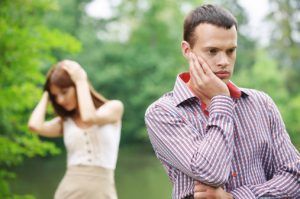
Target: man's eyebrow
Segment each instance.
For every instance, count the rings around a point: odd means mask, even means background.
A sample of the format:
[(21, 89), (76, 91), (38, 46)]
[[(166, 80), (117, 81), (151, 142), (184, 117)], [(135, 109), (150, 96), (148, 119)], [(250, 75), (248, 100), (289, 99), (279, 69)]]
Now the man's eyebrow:
[(211, 46), (207, 46), (207, 47), (202, 48), (206, 50), (216, 49), (220, 49), (221, 48)]
[(237, 47), (238, 46), (233, 46), (229, 48), (227, 49), (236, 49)]
[[(208, 46), (206, 47), (202, 48), (206, 50), (217, 49), (218, 50), (222, 48), (212, 46)], [(236, 49), (237, 47), (238, 46), (234, 46), (227, 48), (228, 49)]]

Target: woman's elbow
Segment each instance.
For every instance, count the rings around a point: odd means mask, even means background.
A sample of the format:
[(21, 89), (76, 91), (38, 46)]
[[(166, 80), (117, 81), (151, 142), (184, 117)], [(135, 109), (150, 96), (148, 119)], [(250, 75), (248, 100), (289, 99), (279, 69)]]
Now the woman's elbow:
[(112, 103), (112, 107), (114, 111), (113, 111), (115, 115), (119, 116), (117, 117), (122, 117), (124, 110), (124, 104), (119, 100), (112, 100), (111, 103)]
[(33, 132), (38, 132), (40, 128), (36, 125), (32, 123), (29, 122), (27, 125), (29, 130)]

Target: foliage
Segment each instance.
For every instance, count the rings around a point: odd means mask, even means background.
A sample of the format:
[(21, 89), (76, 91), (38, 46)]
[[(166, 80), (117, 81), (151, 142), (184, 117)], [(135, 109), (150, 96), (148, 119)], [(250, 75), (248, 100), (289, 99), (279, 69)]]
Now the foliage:
[[(300, 28), (300, 20), (299, 16), (300, 12), (300, 2), (297, 0), (269, 0), (270, 10), (267, 17), (272, 34), (270, 34), (270, 44), (267, 48), (269, 53), (276, 61), (280, 69), (282, 69), (280, 74), (276, 74), (276, 76), (284, 76), (285, 81), (283, 83), (287, 90), (287, 95), (288, 99), (285, 103), (281, 104), (283, 108), (283, 114), (287, 127), (290, 131), (291, 136), (299, 150), (300, 148), (300, 131), (298, 123), (299, 121), (299, 108), (300, 104), (299, 97), (300, 90), (299, 86), (300, 80), (300, 36), (299, 32)], [(278, 94), (278, 91), (274, 92)]]
[(285, 110), (285, 113), (287, 114), (284, 115), (286, 120), (286, 125), (290, 131), (291, 138), (293, 142), (300, 151), (300, 125), (299, 127), (300, 119), (300, 94), (299, 94), (294, 97), (290, 99)]
[[(148, 1), (148, 5), (140, 9), (131, 9), (127, 8), (128, 15), (126, 20), (130, 21), (134, 20), (135, 22), (131, 27), (131, 33), (129, 39), (124, 45), (124, 49), (122, 53), (123, 61), (121, 64), (124, 72), (121, 76), (124, 82), (118, 85), (126, 85), (126, 87), (121, 88), (123, 91), (121, 95), (127, 105), (126, 114), (124, 120), (124, 142), (129, 142), (135, 140), (148, 140), (144, 125), (143, 117), (147, 106), (165, 92), (172, 89), (176, 75), (181, 70), (188, 70), (180, 53), (181, 30), (183, 18), (183, 13), (180, 9), (182, 2), (174, 1)], [(136, 4), (129, 7), (136, 8), (139, 2), (131, 1), (124, 1), (123, 4)], [(121, 8), (126, 6), (120, 5)]]
[(300, 91), (299, 87), (300, 71), (300, 48), (299, 50), (300, 42), (300, 20), (299, 16), (300, 12), (300, 4), (298, 0), (269, 0), (270, 4), (270, 11), (267, 18), (272, 29), (272, 33), (270, 36), (270, 44), (269, 49), (272, 54), (279, 64), (280, 67), (286, 69), (286, 84), (289, 91), (292, 96), (295, 96)]
[(27, 128), (27, 121), (30, 113), (39, 99), (42, 91), (41, 86), (44, 80), (44, 76), (41, 72), (42, 68), (48, 66), (56, 60), (52, 53), (53, 50), (74, 52), (79, 51), (80, 45), (76, 39), (58, 30), (52, 30), (42, 24), (42, 18), (44, 14), (56, 8), (57, 4), (49, 0), (38, 1), (24, 0), (26, 1), (17, 0), (13, 1), (3, 0), (0, 3), (0, 49), (1, 53), (0, 62), (0, 129), (0, 198), (31, 198), (31, 196), (13, 196), (7, 180), (14, 177), (12, 173), (8, 171), (11, 167), (22, 163), (24, 157), (33, 157), (37, 155), (55, 154), (59, 153), (59, 149), (55, 147), (52, 143), (42, 141), (35, 135), (29, 132)]

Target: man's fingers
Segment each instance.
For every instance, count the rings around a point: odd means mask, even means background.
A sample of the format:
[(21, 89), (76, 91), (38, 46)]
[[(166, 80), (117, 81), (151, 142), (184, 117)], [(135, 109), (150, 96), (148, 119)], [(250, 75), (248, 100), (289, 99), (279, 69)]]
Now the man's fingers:
[(206, 61), (199, 55), (197, 55), (197, 58), (200, 63), (202, 67), (202, 71), (203, 70), (205, 74), (210, 75), (213, 73), (210, 67)]
[(195, 61), (194, 57), (191, 52), (189, 58), (190, 71), (190, 75), (191, 81), (195, 83), (198, 82), (196, 83), (201, 84), (202, 80), (201, 82), (201, 79), (197, 73), (195, 65), (196, 64)]
[(215, 187), (204, 184), (200, 182), (201, 187), (202, 187), (207, 190), (210, 189), (218, 189)]
[(201, 64), (198, 60), (197, 56), (193, 53), (192, 54), (192, 59), (194, 64), (194, 68), (197, 76), (201, 78), (201, 79), (205, 78), (205, 71), (203, 69)]
[(209, 187), (205, 185), (198, 181), (194, 181), (194, 192), (205, 192)]
[(205, 192), (198, 192), (194, 193), (194, 199), (207, 199), (207, 193)]
[[(199, 85), (197, 86), (203, 85), (203, 82), (200, 77), (197, 76), (197, 74), (195, 74), (196, 72), (193, 65), (191, 65), (190, 68), (190, 81), (192, 85)], [(198, 89), (196, 86), (194, 89), (198, 90)]]
[(194, 190), (195, 194), (197, 192), (206, 192), (207, 189), (204, 187), (197, 185), (195, 185)]

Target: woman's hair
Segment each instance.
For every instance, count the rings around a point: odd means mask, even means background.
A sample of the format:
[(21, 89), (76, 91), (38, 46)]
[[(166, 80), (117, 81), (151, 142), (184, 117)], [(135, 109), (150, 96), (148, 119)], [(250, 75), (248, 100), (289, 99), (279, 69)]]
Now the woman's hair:
[[(57, 115), (58, 115), (63, 118), (70, 117), (71, 117), (76, 113), (76, 109), (71, 111), (69, 111), (65, 109), (56, 102), (55, 96), (51, 93), (50, 88), (51, 85), (54, 85), (60, 88), (62, 88), (75, 87), (75, 83), (74, 83), (69, 75), (62, 67), (62, 62), (59, 62), (51, 68), (48, 72), (45, 83), (44, 88), (45, 91), (48, 91), (49, 95), (49, 98)], [(96, 92), (94, 88), (89, 83), (89, 87), (93, 102), (96, 108), (97, 108), (104, 104), (107, 100), (106, 98), (97, 92)]]

